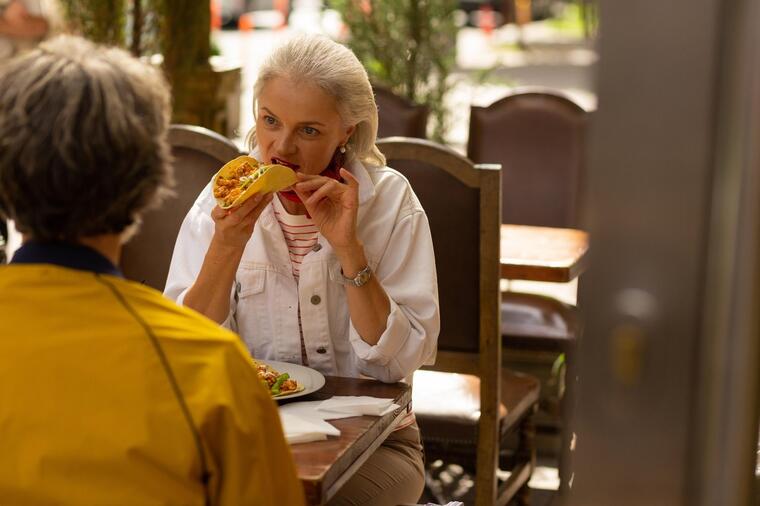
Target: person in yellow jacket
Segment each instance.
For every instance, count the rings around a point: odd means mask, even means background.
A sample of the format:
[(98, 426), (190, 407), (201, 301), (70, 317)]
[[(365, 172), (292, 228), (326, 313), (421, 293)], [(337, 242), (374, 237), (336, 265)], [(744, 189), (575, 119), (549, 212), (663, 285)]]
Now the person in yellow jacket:
[(305, 500), (273, 401), (258, 379), (250, 358), (237, 336), (191, 310), (181, 308), (151, 289), (123, 279), (117, 268), (121, 245), (145, 209), (158, 202), (171, 182), (168, 145), (169, 93), (159, 73), (120, 50), (99, 47), (75, 37), (62, 37), (43, 43), (38, 49), (0, 66), (0, 214), (14, 220), (25, 241), (8, 266), (0, 266), (0, 504), (135, 505), (300, 505)]

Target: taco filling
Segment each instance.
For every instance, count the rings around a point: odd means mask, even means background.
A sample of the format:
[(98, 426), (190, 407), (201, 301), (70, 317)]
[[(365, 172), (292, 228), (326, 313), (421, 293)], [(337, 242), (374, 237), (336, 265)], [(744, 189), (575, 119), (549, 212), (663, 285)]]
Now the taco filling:
[(253, 167), (250, 162), (245, 162), (237, 167), (231, 175), (225, 176), (220, 174), (216, 182), (214, 189), (214, 196), (218, 199), (222, 199), (224, 206), (231, 206), (238, 197), (252, 184), (254, 180), (259, 178), (264, 172), (263, 167)]
[(296, 380), (290, 378), (288, 373), (281, 374), (269, 365), (254, 361), (255, 366), (260, 380), (266, 385), (271, 395), (275, 397), (280, 396), (284, 396), (301, 391), (305, 388), (298, 384)]

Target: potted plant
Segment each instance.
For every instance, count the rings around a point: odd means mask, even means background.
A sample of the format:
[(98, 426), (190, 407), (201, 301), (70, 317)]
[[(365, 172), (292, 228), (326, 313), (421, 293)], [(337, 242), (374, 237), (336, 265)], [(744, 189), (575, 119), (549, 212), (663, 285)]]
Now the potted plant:
[(172, 88), (173, 102), (173, 122), (201, 125), (231, 137), (237, 127), (240, 96), (240, 68), (221, 59), (211, 57), (210, 30), (210, 7), (208, 2), (193, 0), (61, 0), (64, 16), (71, 30), (96, 42), (127, 48), (136, 56), (152, 56), (160, 53), (159, 61)]
[(371, 80), (416, 103), (427, 105), (432, 114), (431, 138), (442, 143), (448, 127), (447, 114), (443, 100), (450, 86), (448, 78), (455, 63), (455, 51), (457, 28), (453, 14), (457, 6), (457, 0), (334, 0), (330, 3), (341, 15), (350, 33), (348, 44), (366, 68)]

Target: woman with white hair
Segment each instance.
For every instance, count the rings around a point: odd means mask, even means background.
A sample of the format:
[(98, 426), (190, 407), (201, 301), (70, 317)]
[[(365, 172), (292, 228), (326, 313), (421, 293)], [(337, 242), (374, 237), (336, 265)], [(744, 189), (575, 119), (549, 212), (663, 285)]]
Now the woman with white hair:
[[(290, 191), (255, 196), (230, 212), (217, 207), (209, 184), (203, 191), (184, 220), (176, 244), (165, 293), (177, 301), (238, 332), (256, 358), (302, 363), (329, 375), (356, 377), (365, 375), (388, 383), (410, 378), (417, 368), (434, 360), (439, 328), (439, 313), (433, 248), (427, 217), (406, 179), (388, 166), (375, 144), (378, 123), (377, 108), (366, 72), (351, 50), (322, 36), (297, 36), (275, 50), (261, 68), (254, 90), (255, 127), (248, 136), (254, 158), (286, 165), (296, 170), (298, 181)], [(424, 473), (419, 431), (411, 412), (330, 504), (395, 504), (417, 502), (424, 485)]]

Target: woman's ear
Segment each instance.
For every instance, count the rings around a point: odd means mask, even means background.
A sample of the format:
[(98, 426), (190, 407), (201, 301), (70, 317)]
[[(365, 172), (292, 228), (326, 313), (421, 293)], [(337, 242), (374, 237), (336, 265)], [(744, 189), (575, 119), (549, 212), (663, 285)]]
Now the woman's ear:
[(348, 141), (355, 131), (356, 129), (356, 125), (351, 125), (346, 131), (344, 139), (341, 145), (344, 145), (348, 143)]

